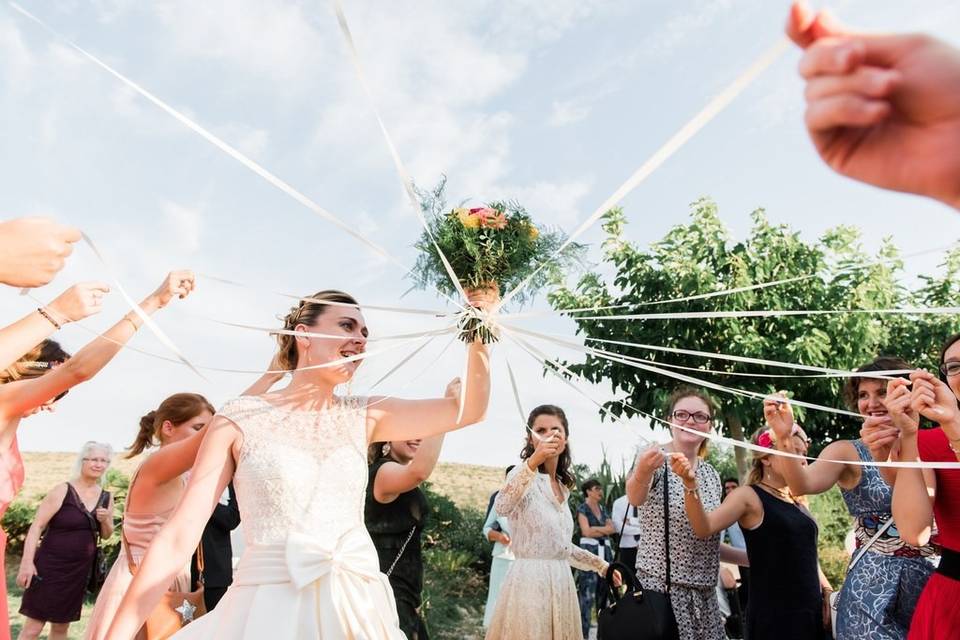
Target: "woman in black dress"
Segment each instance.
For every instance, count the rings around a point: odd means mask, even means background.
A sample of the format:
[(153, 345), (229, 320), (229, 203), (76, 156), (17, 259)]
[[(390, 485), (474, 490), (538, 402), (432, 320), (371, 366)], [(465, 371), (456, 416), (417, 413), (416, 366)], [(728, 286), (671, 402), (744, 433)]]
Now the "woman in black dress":
[[(672, 470), (683, 480), (685, 495), (685, 510), (696, 536), (708, 537), (738, 522), (744, 534), (751, 573), (746, 620), (746, 637), (755, 640), (774, 638), (781, 640), (817, 640), (828, 637), (829, 618), (824, 618), (824, 600), (829, 586), (820, 572), (817, 551), (818, 526), (811, 513), (792, 496), (780, 471), (779, 456), (755, 453), (747, 485), (732, 491), (719, 507), (707, 513), (699, 499), (699, 490), (687, 460), (679, 455), (671, 459)], [(776, 448), (773, 430), (762, 429), (753, 437), (754, 444), (770, 449)], [(776, 411), (775, 401), (764, 409)]]
[[(394, 594), (401, 628), (409, 640), (428, 640), (427, 630), (420, 613), (423, 570), (421, 539), (428, 509), (427, 500), (418, 486), (429, 478), (438, 460), (443, 440), (443, 434), (429, 438), (418, 440), (373, 443), (368, 453), (369, 473), (364, 520), (378, 554), (381, 571), (387, 575)], [(459, 393), (459, 380), (454, 380), (447, 389), (446, 397), (456, 397)]]
[(31, 640), (38, 638), (47, 621), (51, 623), (49, 638), (53, 640), (66, 640), (70, 622), (79, 620), (84, 597), (93, 568), (98, 540), (113, 535), (113, 497), (102, 488), (103, 477), (109, 465), (112, 453), (110, 445), (88, 441), (80, 451), (72, 481), (56, 485), (42, 501), (25, 541), (17, 582), (25, 590), (19, 612), (26, 617), (18, 639)]

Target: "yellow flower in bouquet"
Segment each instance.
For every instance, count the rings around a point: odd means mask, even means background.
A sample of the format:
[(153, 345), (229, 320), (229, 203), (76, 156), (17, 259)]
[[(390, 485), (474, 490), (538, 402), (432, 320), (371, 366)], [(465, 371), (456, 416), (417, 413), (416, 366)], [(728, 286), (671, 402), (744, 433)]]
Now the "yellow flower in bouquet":
[(539, 236), (539, 231), (537, 227), (531, 224), (532, 225), (528, 225), (528, 237), (532, 240), (536, 240)]
[(472, 214), (470, 209), (466, 208), (459, 208), (452, 211), (457, 217), (462, 225), (466, 228), (479, 228), (482, 222), (482, 218)]

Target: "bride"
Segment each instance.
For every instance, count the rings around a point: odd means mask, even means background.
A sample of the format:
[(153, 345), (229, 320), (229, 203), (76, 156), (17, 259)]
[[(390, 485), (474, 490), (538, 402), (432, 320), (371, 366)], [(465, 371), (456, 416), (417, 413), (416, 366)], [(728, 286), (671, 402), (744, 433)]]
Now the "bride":
[[(259, 395), (248, 395), (227, 402), (209, 424), (181, 503), (152, 543), (116, 613), (107, 637), (126, 640), (134, 637), (180, 568), (188, 561), (200, 539), (205, 523), (228, 483), (233, 479), (241, 511), (246, 546), (232, 585), (215, 610), (184, 627), (177, 639), (270, 638), (276, 640), (403, 640), (389, 583), (379, 571), (378, 557), (362, 521), (367, 477), (366, 453), (368, 442), (417, 439), (449, 431), (483, 420), (489, 397), (489, 361), (485, 346), (478, 341), (469, 345), (462, 415), (459, 397), (419, 400), (336, 396), (333, 387), (351, 380), (360, 362), (342, 360), (364, 353), (368, 332), (356, 300), (343, 292), (323, 291), (300, 303), (286, 318), (285, 329), (319, 335), (281, 335), (277, 363), (293, 372), (289, 386), (275, 392), (267, 392), (274, 379), (264, 378)], [(469, 303), (481, 309), (491, 309), (498, 297), (495, 289), (469, 292)]]

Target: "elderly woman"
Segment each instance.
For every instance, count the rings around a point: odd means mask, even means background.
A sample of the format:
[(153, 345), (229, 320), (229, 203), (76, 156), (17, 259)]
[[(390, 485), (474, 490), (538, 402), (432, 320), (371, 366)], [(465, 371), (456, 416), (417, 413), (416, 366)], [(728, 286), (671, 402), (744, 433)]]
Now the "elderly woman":
[(70, 623), (79, 620), (85, 592), (92, 572), (99, 537), (110, 537), (114, 530), (112, 497), (102, 486), (105, 473), (110, 464), (112, 452), (110, 445), (91, 441), (84, 445), (78, 457), (71, 479), (52, 488), (41, 503), (27, 535), (17, 580), (18, 585), (25, 588), (20, 613), (26, 616), (19, 639), (37, 639), (47, 622), (51, 623), (49, 639), (67, 639)]

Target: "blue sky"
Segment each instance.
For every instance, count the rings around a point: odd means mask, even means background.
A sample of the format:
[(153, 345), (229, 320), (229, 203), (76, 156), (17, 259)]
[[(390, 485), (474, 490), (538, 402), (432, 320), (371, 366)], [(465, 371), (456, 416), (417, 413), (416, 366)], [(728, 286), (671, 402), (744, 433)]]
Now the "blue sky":
[[(422, 186), (448, 176), (450, 200), (517, 198), (540, 220), (572, 229), (706, 102), (779, 38), (788, 3), (756, 0), (536, 1), (416, 1), (344, 3), (378, 105), (412, 174)], [(306, 294), (326, 287), (348, 289), (364, 302), (443, 309), (430, 292), (411, 292), (402, 271), (273, 188), (2, 3), (0, 10), (0, 210), (6, 216), (45, 214), (79, 225), (101, 246), (126, 288), (137, 297), (149, 292), (168, 269), (186, 267), (268, 289)], [(134, 2), (130, 0), (23, 2), (43, 20), (261, 163), (410, 265), (419, 224), (408, 207), (370, 106), (354, 73), (329, 3), (252, 0)], [(836, 224), (856, 224), (872, 250), (888, 235), (907, 253), (941, 245), (960, 234), (960, 215), (934, 202), (857, 185), (826, 170), (813, 151), (802, 128), (802, 87), (795, 70), (799, 54), (792, 50), (624, 201), (630, 238), (641, 244), (656, 240), (672, 225), (685, 221), (688, 204), (703, 195), (713, 196), (735, 237), (747, 232), (750, 210), (764, 206), (772, 220), (789, 223), (812, 239)], [(251, 376), (217, 373), (205, 381), (179, 366), (126, 351), (93, 381), (61, 401), (56, 414), (29, 418), (20, 428), (26, 450), (72, 450), (88, 439), (108, 440), (119, 448), (133, 440), (139, 417), (173, 391), (197, 391), (219, 404), (246, 387)], [(498, 465), (513, 462), (523, 435), (503, 364), (505, 355), (517, 372), (524, 407), (550, 401), (569, 409), (575, 458), (596, 465), (604, 445), (614, 459), (630, 453), (644, 427), (601, 423), (593, 406), (561, 384), (542, 379), (536, 365), (514, 346), (495, 347), (495, 388), (488, 421), (447, 438), (442, 460)], [(266, 335), (217, 325), (204, 318), (269, 325), (290, 303), (282, 298), (201, 279), (195, 296), (156, 318), (195, 363), (227, 368), (265, 369), (273, 346)], [(944, 0), (916, 3), (851, 0), (836, 10), (847, 21), (870, 29), (925, 29), (957, 42), (948, 25), (960, 24), (960, 5)], [(414, 380), (444, 345), (439, 339), (381, 388), (420, 398), (438, 393), (462, 369), (458, 346)], [(79, 248), (65, 272), (37, 294), (48, 300), (74, 281), (106, 277), (87, 249)], [(439, 327), (434, 318), (370, 312), (367, 319), (374, 336)], [(406, 353), (402, 350), (365, 364), (353, 391), (360, 391)], [(34, 306), (11, 290), (0, 292), (0, 321), (9, 322)], [(125, 311), (115, 295), (89, 326), (103, 329)], [(71, 326), (59, 336), (70, 349), (80, 348), (88, 334)], [(534, 327), (572, 334), (570, 323), (545, 318)], [(143, 331), (133, 345), (162, 354), (163, 346)], [(914, 273), (932, 270), (937, 257), (910, 261)], [(597, 260), (598, 227), (584, 236)], [(584, 389), (601, 401), (606, 389)]]

